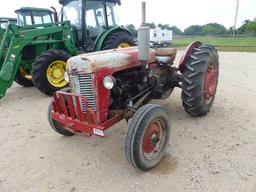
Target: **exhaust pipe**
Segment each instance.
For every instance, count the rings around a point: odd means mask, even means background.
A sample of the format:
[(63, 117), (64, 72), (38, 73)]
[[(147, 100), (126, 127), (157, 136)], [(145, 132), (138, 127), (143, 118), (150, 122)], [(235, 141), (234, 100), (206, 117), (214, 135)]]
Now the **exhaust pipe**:
[(146, 3), (144, 2), (142, 2), (142, 23), (140, 27), (138, 29), (138, 49), (139, 59), (142, 63), (146, 64), (149, 59), (150, 47), (150, 29), (147, 25), (146, 27)]

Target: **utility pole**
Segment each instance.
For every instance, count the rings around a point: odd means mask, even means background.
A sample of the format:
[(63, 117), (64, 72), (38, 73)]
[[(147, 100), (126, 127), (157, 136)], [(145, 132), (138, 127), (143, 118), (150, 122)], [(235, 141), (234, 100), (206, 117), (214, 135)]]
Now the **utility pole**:
[(239, 6), (239, 0), (237, 0), (236, 9), (235, 19), (233, 31), (233, 38), (235, 38), (236, 28), (237, 21)]

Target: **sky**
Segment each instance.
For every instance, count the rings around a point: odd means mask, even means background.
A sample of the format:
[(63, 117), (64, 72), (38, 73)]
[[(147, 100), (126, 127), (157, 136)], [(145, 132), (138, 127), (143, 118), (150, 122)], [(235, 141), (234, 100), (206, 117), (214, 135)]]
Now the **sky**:
[[(216, 22), (223, 25), (228, 28), (234, 26), (234, 22), (236, 5), (237, 0), (165, 0), (144, 0), (147, 4), (147, 22), (153, 22), (156, 24), (160, 23), (164, 24), (168, 24), (171, 26), (175, 25), (183, 30), (191, 25), (197, 24), (201, 25), (212, 22)], [(134, 24), (136, 27), (140, 25), (141, 21), (141, 0), (121, 0), (122, 4), (118, 9), (120, 24), (126, 25), (127, 24)], [(29, 6), (47, 8), (53, 6), (60, 10), (60, 5), (58, 4), (58, 0), (33, 0), (27, 1), (13, 0), (9, 0), (4, 2), (6, 3), (0, 7), (0, 16), (4, 16), (8, 17), (11, 16), (15, 17), (14, 9), (15, 10), (23, 6)], [(240, 0), (238, 18), (237, 27), (241, 26), (243, 21), (247, 19), (254, 19), (256, 16), (256, 0)]]

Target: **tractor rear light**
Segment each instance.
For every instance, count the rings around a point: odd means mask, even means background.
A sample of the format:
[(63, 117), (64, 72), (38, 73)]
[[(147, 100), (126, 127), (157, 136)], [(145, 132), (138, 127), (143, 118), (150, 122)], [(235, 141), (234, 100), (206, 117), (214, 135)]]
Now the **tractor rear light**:
[(105, 88), (110, 90), (111, 89), (115, 86), (116, 82), (116, 79), (112, 76), (105, 76), (103, 79), (103, 84)]

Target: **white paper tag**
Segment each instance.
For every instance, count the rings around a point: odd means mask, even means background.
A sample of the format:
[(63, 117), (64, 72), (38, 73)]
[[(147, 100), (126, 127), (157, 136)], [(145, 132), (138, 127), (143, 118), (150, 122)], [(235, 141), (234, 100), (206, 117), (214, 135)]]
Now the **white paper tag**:
[(96, 129), (94, 127), (93, 132), (94, 134), (100, 136), (104, 137), (104, 132), (102, 130)]

